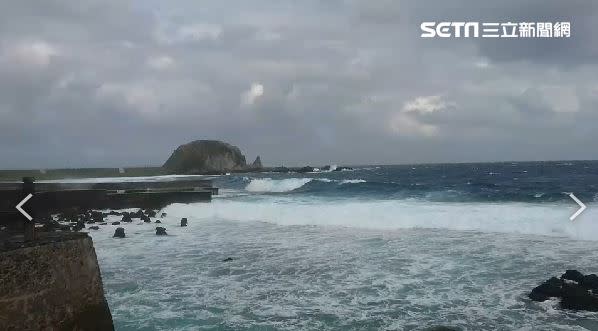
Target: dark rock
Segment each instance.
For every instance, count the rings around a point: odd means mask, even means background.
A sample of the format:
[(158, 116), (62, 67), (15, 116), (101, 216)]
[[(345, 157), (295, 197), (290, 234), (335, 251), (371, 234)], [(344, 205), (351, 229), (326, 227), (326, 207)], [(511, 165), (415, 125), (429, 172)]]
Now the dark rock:
[(99, 225), (107, 225), (107, 222), (101, 222), (103, 223), (99, 223)]
[(585, 276), (580, 272), (575, 270), (567, 270), (560, 279), (553, 277), (539, 286), (533, 289), (529, 296), (533, 301), (543, 301), (551, 297), (557, 297), (561, 298), (560, 307), (566, 309), (592, 311), (598, 311), (598, 294), (595, 293), (594, 290), (598, 284), (598, 276), (593, 274)]
[(561, 279), (564, 279), (574, 281), (579, 283), (584, 277), (584, 275), (580, 272), (576, 270), (566, 270), (566, 271), (561, 277)]
[(96, 211), (91, 211), (90, 214), (90, 218), (95, 222), (99, 222), (103, 221), (104, 216), (102, 212)]
[(115, 222), (110, 223), (113, 225), (119, 225), (122, 223), (117, 221)]
[(113, 236), (115, 238), (125, 238), (125, 229), (121, 227), (117, 227)]
[(130, 214), (128, 213), (126, 213), (122, 215), (122, 217), (121, 222), (125, 222), (128, 223), (132, 222), (132, 219)]
[(144, 214), (141, 218), (142, 221), (146, 223), (151, 223), (151, 221), (150, 217), (149, 217), (145, 215)]
[(111, 211), (106, 214), (107, 215), (116, 216), (120, 216), (124, 214), (121, 212)]
[(532, 290), (532, 292), (527, 296), (534, 301), (544, 301), (551, 297), (560, 297), (562, 293), (562, 289), (563, 281), (553, 276), (552, 278), (543, 283)]
[(305, 173), (312, 172), (315, 170), (314, 167), (308, 166), (304, 166), (306, 167), (303, 167), (297, 170), (297, 172), (301, 173)]
[(152, 210), (146, 210), (145, 213), (148, 217), (156, 217), (156, 211)]
[(461, 329), (456, 328), (452, 327), (442, 326), (432, 326), (434, 327), (425, 328), (424, 331), (460, 331)]
[(589, 290), (582, 287), (576, 284), (572, 284), (564, 283), (562, 290), (562, 298), (560, 304), (561, 308), (568, 309), (577, 310), (594, 311), (594, 312), (598, 311), (598, 296), (591, 294)]
[(579, 285), (587, 289), (591, 289), (596, 294), (598, 294), (598, 276), (595, 274), (591, 274), (583, 277), (579, 283)]
[(163, 223), (159, 220), (156, 220), (155, 223)]
[(156, 227), (156, 235), (167, 235), (166, 230), (164, 227)]
[(331, 167), (330, 165), (327, 165), (323, 167), (320, 169), (323, 171), (330, 171)]
[(260, 156), (257, 156), (257, 157), (253, 163), (250, 166), (251, 169), (262, 169), (263, 167)]
[(186, 227), (188, 222), (187, 218), (182, 218), (180, 222), (180, 226), (182, 227)]
[(283, 173), (289, 173), (291, 170), (289, 168), (282, 166), (281, 167), (277, 167), (273, 169), (272, 168), (272, 172)]
[(143, 211), (143, 210), (140, 209), (134, 213), (130, 214), (131, 218), (137, 218), (142, 219), (145, 215)]
[(238, 147), (220, 141), (212, 140), (198, 140), (179, 146), (165, 163), (164, 168), (171, 172), (192, 174), (193, 173), (219, 173), (247, 169), (246, 159)]
[(224, 262), (229, 262), (233, 261), (233, 258), (231, 257), (229, 257), (221, 261)]
[(167, 213), (163, 212), (163, 214), (162, 212), (160, 217), (162, 218), (167, 216)]
[(353, 168), (349, 167), (342, 166), (338, 166), (335, 170), (334, 168), (334, 171), (341, 171), (354, 170)]
[(77, 222), (73, 227), (73, 231), (79, 231), (85, 228), (85, 223), (81, 221)]
[(91, 230), (99, 230), (99, 226), (92, 226), (87, 229)]

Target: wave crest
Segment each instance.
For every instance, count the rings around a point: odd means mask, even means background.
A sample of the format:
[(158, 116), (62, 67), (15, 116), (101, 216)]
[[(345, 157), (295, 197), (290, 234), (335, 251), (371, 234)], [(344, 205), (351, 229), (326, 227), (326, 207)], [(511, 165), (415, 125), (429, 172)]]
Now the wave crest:
[(250, 192), (266, 192), (279, 193), (292, 191), (298, 189), (313, 180), (310, 178), (290, 178), (286, 179), (276, 180), (269, 178), (263, 178), (259, 179), (252, 179), (245, 189)]

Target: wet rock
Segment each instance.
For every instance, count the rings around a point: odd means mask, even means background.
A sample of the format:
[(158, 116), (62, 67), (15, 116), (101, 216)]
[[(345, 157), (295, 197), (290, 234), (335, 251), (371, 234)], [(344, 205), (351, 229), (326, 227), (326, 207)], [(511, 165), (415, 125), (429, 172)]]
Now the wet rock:
[(425, 328), (424, 331), (460, 331), (461, 329), (456, 328), (452, 327), (444, 326), (432, 326), (434, 327)]
[(335, 169), (333, 170), (336, 171), (344, 171), (353, 170), (353, 168), (344, 166), (339, 166)]
[(163, 223), (159, 220), (156, 220), (155, 223)]
[(163, 212), (164, 213), (161, 213), (160, 217), (162, 218), (167, 216), (167, 213)]
[(562, 289), (563, 281), (555, 277), (552, 278), (532, 290), (533, 291), (529, 294), (529, 298), (535, 301), (544, 301), (551, 297), (560, 297), (562, 293)]
[(145, 213), (148, 217), (156, 217), (156, 211), (152, 210), (146, 210)]
[(564, 283), (562, 290), (562, 299), (560, 303), (561, 308), (567, 309), (578, 310), (592, 311), (594, 312), (598, 311), (598, 296), (592, 294), (590, 290), (576, 284), (572, 284)]
[(99, 223), (99, 225), (107, 225), (107, 222), (101, 222), (103, 223)]
[(595, 274), (591, 274), (583, 277), (579, 283), (582, 287), (592, 290), (596, 294), (598, 294), (598, 276)]
[(125, 238), (125, 229), (121, 227), (117, 227), (113, 236), (115, 238)]
[(146, 215), (142, 212), (144, 211), (140, 209), (134, 213), (130, 214), (131, 218), (140, 218), (140, 219)]
[(234, 260), (232, 257), (228, 257), (228, 258), (222, 260), (222, 262), (230, 262)]
[(119, 225), (122, 223), (117, 221), (116, 221), (111, 223), (113, 225)]
[(180, 222), (180, 226), (182, 227), (186, 227), (188, 222), (187, 218), (182, 218)]
[(560, 303), (561, 308), (566, 309), (592, 311), (598, 311), (598, 277), (594, 274), (584, 276), (581, 272), (574, 270), (568, 270), (559, 278), (553, 277), (534, 289), (529, 295), (529, 298), (535, 301), (543, 301), (553, 297), (561, 298)]
[(580, 272), (576, 270), (566, 270), (566, 271), (561, 277), (561, 279), (564, 279), (574, 281), (579, 283), (584, 277), (584, 275)]
[(128, 213), (126, 213), (122, 215), (122, 216), (121, 222), (125, 222), (128, 223), (132, 222), (132, 218), (130, 214)]
[(142, 221), (146, 223), (151, 223), (151, 221), (150, 217), (149, 217), (145, 215), (144, 214), (141, 218)]
[(166, 230), (164, 227), (156, 227), (156, 235), (167, 235)]
[(91, 230), (99, 230), (99, 226), (92, 226), (87, 229)]
[(77, 222), (73, 227), (73, 231), (79, 231), (85, 228), (85, 223), (81, 221)]

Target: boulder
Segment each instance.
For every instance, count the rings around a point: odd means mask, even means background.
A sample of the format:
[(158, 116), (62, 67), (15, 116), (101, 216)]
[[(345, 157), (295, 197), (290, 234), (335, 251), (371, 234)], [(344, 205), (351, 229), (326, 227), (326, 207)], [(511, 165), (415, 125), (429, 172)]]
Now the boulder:
[(140, 209), (135, 212), (131, 214), (130, 215), (131, 218), (137, 218), (142, 219), (145, 215), (143, 211), (143, 210)]
[(353, 168), (344, 166), (339, 166), (335, 169), (333, 170), (336, 171), (343, 171), (354, 170)]
[(79, 231), (85, 228), (85, 223), (81, 221), (78, 221), (73, 227), (73, 231)]
[(163, 223), (159, 220), (156, 220), (155, 223)]
[(163, 235), (167, 235), (166, 230), (164, 227), (156, 227), (156, 235), (160, 235), (159, 236)]
[(97, 226), (92, 226), (87, 229), (91, 230), (99, 230), (99, 227)]
[(163, 212), (164, 213), (161, 213), (160, 217), (162, 218), (167, 216), (167, 213)]
[(222, 262), (229, 262), (233, 261), (233, 258), (232, 257), (228, 257), (228, 258), (222, 260)]
[(122, 223), (118, 221), (114, 221), (116, 222), (113, 222), (110, 224), (115, 225), (119, 225)]
[(597, 312), (598, 310), (598, 296), (594, 295), (587, 289), (583, 287), (576, 284), (572, 284), (564, 283), (562, 290), (562, 299), (560, 303), (561, 308), (568, 309), (577, 310), (581, 310)]
[(115, 238), (125, 238), (125, 229), (121, 227), (117, 227), (113, 236)]
[(122, 215), (121, 222), (125, 222), (129, 223), (132, 222), (132, 219), (130, 214), (128, 213), (126, 213)]
[(152, 210), (146, 210), (145, 213), (148, 217), (156, 217), (156, 211)]
[(576, 270), (566, 270), (566, 271), (561, 277), (561, 279), (574, 281), (579, 283), (584, 277), (584, 275), (580, 272)]
[(141, 218), (142, 221), (146, 223), (151, 223), (151, 221), (150, 217), (149, 217), (145, 215), (144, 214)]
[(592, 290), (594, 293), (598, 294), (598, 276), (595, 274), (591, 274), (583, 277), (579, 283), (582, 287)]
[(163, 167), (169, 171), (174, 173), (185, 174), (204, 174), (221, 173), (238, 170), (246, 170), (247, 166), (245, 157), (237, 147), (221, 141), (211, 140), (198, 140), (180, 146), (176, 149), (165, 163)]
[(188, 222), (187, 218), (182, 218), (180, 222), (180, 226), (182, 227), (186, 227)]
[(594, 274), (584, 276), (582, 273), (576, 270), (568, 270), (559, 278), (553, 277), (532, 290), (528, 297), (535, 301), (544, 301), (552, 297), (561, 298), (560, 303), (561, 308), (566, 309), (592, 311), (594, 312), (598, 311), (598, 277)]
[(103, 223), (99, 223), (99, 225), (107, 225), (107, 222), (101, 222)]
[(529, 295), (529, 298), (535, 301), (544, 301), (551, 297), (560, 297), (562, 293), (562, 289), (563, 281), (555, 277), (553, 277), (542, 284), (533, 289)]

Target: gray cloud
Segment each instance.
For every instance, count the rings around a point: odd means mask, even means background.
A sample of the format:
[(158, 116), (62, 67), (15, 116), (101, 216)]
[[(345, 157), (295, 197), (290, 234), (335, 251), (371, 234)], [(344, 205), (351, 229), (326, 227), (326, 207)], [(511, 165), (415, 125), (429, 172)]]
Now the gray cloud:
[[(598, 69), (596, 37), (598, 5), (588, 1), (514, 1), (489, 2), (453, 1), (271, 1), (148, 1), (50, 0), (39, 3), (24, 1), (0, 4), (0, 168), (147, 165), (161, 164), (178, 144), (201, 138), (221, 139), (239, 145), (251, 159), (259, 153), (267, 164), (384, 163), (474, 161), (533, 159), (596, 159), (598, 154), (583, 147), (597, 140)], [(419, 23), (430, 20), (502, 21), (572, 21), (572, 38), (561, 40), (420, 39)]]

